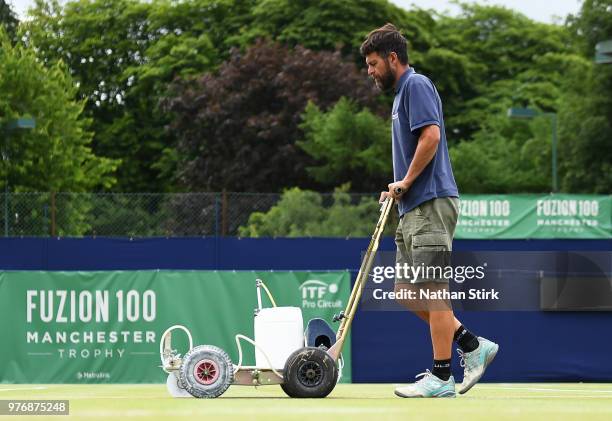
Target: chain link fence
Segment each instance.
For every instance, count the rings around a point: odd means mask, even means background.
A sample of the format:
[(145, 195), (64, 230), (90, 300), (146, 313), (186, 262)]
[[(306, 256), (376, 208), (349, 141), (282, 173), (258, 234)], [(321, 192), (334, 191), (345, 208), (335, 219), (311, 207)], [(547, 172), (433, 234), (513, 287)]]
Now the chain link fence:
[[(246, 225), (254, 212), (267, 212), (282, 199), (280, 194), (245, 193), (178, 193), (174, 194), (148, 193), (0, 193), (0, 236), (11, 237), (169, 237), (204, 236), (238, 236), (240, 227)], [(350, 202), (355, 205), (365, 198), (375, 203), (377, 197), (373, 194), (350, 194)], [(331, 206), (334, 201), (332, 194), (320, 194), (323, 208)]]

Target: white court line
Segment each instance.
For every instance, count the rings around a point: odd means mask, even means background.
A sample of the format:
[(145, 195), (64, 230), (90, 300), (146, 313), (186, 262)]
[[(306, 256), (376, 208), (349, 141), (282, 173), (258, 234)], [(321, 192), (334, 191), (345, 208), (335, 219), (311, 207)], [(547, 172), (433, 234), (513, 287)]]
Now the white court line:
[(38, 390), (43, 390), (48, 388), (46, 387), (35, 387), (31, 388), (14, 388), (4, 389), (0, 388), (0, 392), (13, 391)]
[[(483, 399), (488, 400), (511, 399), (542, 399), (546, 398), (559, 399), (567, 399), (569, 395), (522, 395), (502, 397), (483, 397), (460, 396), (458, 394), (457, 399), (479, 400)], [(95, 394), (81, 395), (77, 394), (70, 398), (72, 400), (85, 400), (89, 399), (100, 400), (111, 399), (115, 400), (130, 399), (130, 400), (139, 399), (145, 400), (150, 399), (158, 399), (160, 396), (153, 396), (149, 395), (145, 396), (127, 396), (123, 395), (119, 396), (106, 395), (100, 396)], [(612, 396), (603, 395), (593, 396), (588, 396), (578, 395), (574, 397), (582, 399), (610, 399)], [(234, 396), (220, 399), (238, 400), (255, 398), (259, 396), (251, 395), (250, 396), (238, 397)], [(282, 399), (282, 397), (266, 395), (258, 397), (262, 399)], [(372, 398), (375, 400), (379, 399), (380, 400), (397, 399), (393, 396), (384, 396), (386, 397)], [(351, 399), (345, 396), (334, 396), (341, 401)], [(172, 400), (183, 400), (184, 398), (177, 399), (170, 399)], [(166, 395), (165, 398), (170, 398), (170, 395)], [(197, 398), (188, 397), (188, 399), (195, 399)]]
[[(568, 399), (568, 397), (572, 397), (578, 399), (603, 399), (608, 400), (612, 399), (612, 396), (601, 395), (597, 396), (581, 395), (539, 395), (537, 396), (531, 395), (529, 396), (509, 396), (508, 398), (509, 400), (524, 399), (531, 399), (535, 400), (548, 399)], [(485, 399), (491, 399), (490, 397)]]
[(571, 392), (594, 393), (612, 393), (612, 390), (603, 390), (581, 389), (568, 389), (546, 388), (522, 387), (515, 387), (493, 386), (478, 386), (478, 389), (483, 389), (514, 390), (537, 391), (542, 391), (565, 392)]
[(28, 352), (27, 355), (42, 356), (48, 356), (53, 355), (52, 353), (48, 352)]

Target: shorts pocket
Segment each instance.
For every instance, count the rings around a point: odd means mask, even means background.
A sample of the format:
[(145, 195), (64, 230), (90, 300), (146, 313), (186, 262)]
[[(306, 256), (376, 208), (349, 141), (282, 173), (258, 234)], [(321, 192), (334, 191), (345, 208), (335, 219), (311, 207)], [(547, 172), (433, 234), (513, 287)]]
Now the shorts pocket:
[(418, 216), (423, 216), (424, 214), (420, 204), (414, 210), (415, 215)]
[(451, 261), (450, 256), (449, 237), (445, 232), (437, 233), (429, 233), (417, 234), (412, 237), (412, 246), (411, 255), (414, 266), (423, 266), (426, 275), (422, 281), (439, 281), (443, 280), (443, 274), (446, 267), (450, 266)]
[(412, 239), (413, 248), (421, 248), (425, 247), (435, 249), (446, 250), (450, 249), (449, 239), (447, 234), (443, 232), (438, 233), (429, 233), (415, 234)]

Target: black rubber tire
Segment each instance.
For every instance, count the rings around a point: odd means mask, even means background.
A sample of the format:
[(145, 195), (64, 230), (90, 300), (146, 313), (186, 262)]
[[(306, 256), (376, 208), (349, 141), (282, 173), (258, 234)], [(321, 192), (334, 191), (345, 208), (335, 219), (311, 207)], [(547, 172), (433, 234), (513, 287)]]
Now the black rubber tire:
[(297, 350), (289, 356), (285, 365), (283, 375), (284, 380), (281, 387), (286, 394), (293, 398), (323, 398), (330, 394), (336, 385), (338, 378), (338, 367), (332, 357), (326, 352), (318, 348), (312, 347), (306, 347)]
[(283, 391), (289, 396), (293, 396), (292, 395), (293, 392), (291, 392), (285, 383), (281, 383), (280, 386)]
[[(202, 345), (191, 349), (184, 357), (179, 372), (180, 385), (193, 396), (197, 398), (216, 398), (223, 394), (228, 388), (233, 381), (233, 365), (229, 356), (225, 351), (215, 346), (209, 345)], [(214, 364), (217, 371), (216, 377), (212, 383), (208, 384), (204, 384), (197, 380), (194, 371), (197, 364), (204, 360), (210, 361)]]

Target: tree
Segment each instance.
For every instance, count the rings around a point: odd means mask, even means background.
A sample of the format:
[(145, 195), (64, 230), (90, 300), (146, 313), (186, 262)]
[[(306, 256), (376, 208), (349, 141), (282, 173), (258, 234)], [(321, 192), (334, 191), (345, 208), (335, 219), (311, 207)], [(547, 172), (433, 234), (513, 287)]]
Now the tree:
[(364, 237), (370, 236), (379, 207), (375, 196), (364, 196), (356, 204), (348, 193), (349, 185), (347, 184), (335, 189), (331, 205), (325, 205), (322, 195), (316, 192), (292, 188), (285, 191), (278, 203), (267, 212), (256, 212), (251, 215), (247, 224), (239, 229), (240, 236), (249, 237)]
[(508, 119), (506, 112), (509, 107), (531, 107), (546, 112), (557, 112), (568, 75), (567, 70), (584, 62), (572, 47), (572, 37), (565, 27), (534, 22), (522, 15), (502, 7), (462, 4), (462, 14), (457, 17), (441, 16), (437, 22), (438, 45), (424, 54), (424, 64), (430, 64), (433, 53), (438, 49), (449, 51), (446, 64), (456, 61), (457, 65), (445, 67), (434, 62), (430, 68), (432, 79), (436, 82), (444, 103), (447, 131), (455, 175), (460, 191), (467, 193), (549, 192), (551, 184), (551, 134), (550, 121), (544, 117), (528, 123)]
[[(47, 192), (70, 191), (80, 192), (110, 187), (115, 181), (113, 173), (117, 166), (117, 161), (96, 156), (91, 149), (92, 134), (89, 130), (90, 120), (83, 117), (84, 101), (75, 99), (77, 93), (73, 82), (65, 67), (60, 63), (47, 67), (38, 60), (34, 50), (19, 44), (12, 46), (9, 37), (0, 29), (0, 124), (5, 125), (13, 119), (30, 116), (36, 120), (36, 129), (12, 131), (9, 135), (5, 134), (6, 150), (9, 160), (3, 165), (1, 178), (3, 187), (7, 181), (12, 191), (22, 192), (40, 191)], [(75, 211), (73, 223), (79, 224), (83, 215)]]
[(491, 193), (495, 194), (512, 193), (532, 193), (551, 192), (551, 140), (549, 119), (542, 118), (532, 122), (521, 122), (508, 119), (504, 113), (500, 113), (494, 118), (489, 118), (485, 126), (470, 141), (462, 142), (450, 149), (454, 175), (461, 193)]
[(120, 191), (167, 191), (175, 188), (172, 176), (176, 165), (173, 133), (164, 129), (171, 117), (159, 109), (159, 101), (174, 77), (186, 77), (212, 69), (228, 56), (227, 32), (237, 32), (248, 15), (252, 0), (193, 0), (185, 2), (176, 2), (169, 0), (155, 0), (149, 3), (136, 0), (76, 0), (62, 5), (56, 0), (45, 2), (38, 0), (26, 26), (29, 39), (37, 46), (41, 59), (46, 63), (65, 62), (79, 87), (79, 97), (88, 99), (86, 113), (93, 121), (94, 138), (93, 145), (96, 154), (121, 159), (117, 174), (118, 182), (114, 188)]
[(426, 11), (409, 12), (385, 0), (337, 0), (333, 1), (323, 0), (258, 0), (251, 11), (254, 20), (237, 39), (243, 45), (248, 45), (259, 38), (266, 37), (281, 43), (294, 46), (301, 45), (309, 49), (334, 51), (340, 49), (344, 55), (350, 55), (361, 62), (358, 49), (368, 32), (391, 21), (403, 29), (411, 45), (419, 49), (429, 44), (430, 32), (426, 29), (432, 18)]
[(117, 165), (116, 161), (95, 156), (90, 148), (92, 134), (88, 128), (90, 121), (83, 117), (84, 101), (75, 100), (76, 89), (65, 67), (59, 63), (49, 68), (38, 62), (34, 51), (21, 45), (11, 46), (8, 36), (0, 31), (0, 117), (3, 123), (19, 117), (32, 116), (36, 121), (36, 129), (12, 132), (8, 141), (9, 169), (9, 181), (13, 190), (24, 191), (82, 191), (111, 186), (115, 181), (112, 173)]
[(14, 39), (16, 34), (17, 28), (19, 22), (14, 13), (9, 3), (6, 2), (6, 0), (0, 0), (0, 28), (4, 28), (10, 39)]
[(581, 9), (578, 14), (569, 16), (567, 20), (567, 25), (574, 36), (573, 39), (580, 51), (585, 57), (592, 58), (594, 54), (595, 45), (599, 42), (612, 38), (612, 0), (583, 0)]
[[(589, 67), (583, 60), (591, 57), (594, 44), (609, 33), (609, 0), (585, 0), (581, 14), (568, 20), (567, 27), (538, 23), (503, 7), (463, 4), (460, 16), (443, 16), (427, 10), (403, 10), (384, 0), (190, 0), (178, 2), (170, 0), (76, 0), (63, 4), (39, 1), (29, 20), (22, 24), (27, 41), (35, 44), (41, 61), (48, 64), (64, 61), (78, 86), (78, 98), (87, 100), (84, 114), (92, 120), (94, 154), (121, 160), (115, 191), (177, 191), (193, 189), (278, 191), (292, 185), (323, 190), (348, 180), (355, 189), (375, 189), (377, 174), (387, 171), (383, 158), (363, 160), (363, 155), (382, 156), (382, 136), (375, 139), (362, 131), (385, 125), (373, 116), (387, 117), (390, 109), (389, 96), (378, 93), (357, 69), (365, 67), (357, 49), (368, 32), (391, 20), (408, 38), (410, 64), (433, 80), (442, 96), (449, 147), (472, 141), (454, 154), (456, 169), (457, 178), (474, 193), (497, 188), (511, 192), (513, 180), (523, 180), (514, 188), (529, 191), (548, 190), (550, 138), (543, 121), (526, 124), (506, 119), (505, 112), (509, 106), (527, 106), (560, 113), (561, 155), (564, 188), (575, 190), (607, 182), (605, 144), (598, 146), (596, 157), (588, 154), (589, 145), (570, 139), (577, 133), (586, 138), (607, 139), (606, 69)], [(503, 170), (487, 175), (489, 159), (496, 161), (500, 155), (508, 157), (508, 169), (527, 172), (508, 178)], [(300, 117), (310, 99), (320, 111), (311, 111), (302, 127)], [(341, 96), (346, 96), (354, 104), (329, 111)], [(566, 86), (574, 76), (565, 69), (586, 69), (573, 86)], [(581, 94), (599, 98), (578, 111)], [(592, 174), (583, 167), (595, 162), (599, 169)], [(488, 177), (488, 181), (468, 179), (465, 175)], [(342, 145), (342, 136), (351, 136), (351, 141)], [(312, 64), (312, 56), (325, 63)], [(252, 165), (269, 159), (269, 165)], [(295, 141), (303, 139), (303, 150)], [(261, 45), (275, 45), (266, 51)], [(278, 51), (290, 56), (286, 61)], [(363, 170), (369, 177), (358, 177)]]
[(373, 114), (367, 109), (359, 110), (358, 105), (343, 97), (326, 114), (311, 102), (306, 108), (300, 128), (304, 131), (304, 139), (297, 144), (319, 163), (307, 168), (308, 173), (323, 186), (329, 188), (340, 183), (349, 183), (355, 191), (377, 191), (384, 188), (393, 178), (391, 160), (390, 123)]
[(140, 189), (155, 179), (155, 173), (150, 170), (151, 161), (161, 148), (158, 142), (157, 130), (149, 124), (152, 119), (144, 109), (151, 109), (154, 103), (145, 98), (129, 98), (136, 101), (126, 105), (129, 90), (134, 83), (134, 76), (124, 74), (127, 68), (144, 64), (146, 50), (150, 43), (150, 36), (148, 16), (150, 5), (133, 0), (82, 0), (69, 2), (62, 6), (57, 0), (46, 2), (37, 0), (36, 6), (31, 12), (32, 19), (26, 23), (28, 42), (35, 44), (43, 63), (53, 64), (62, 61), (67, 65), (78, 86), (79, 98), (87, 100), (86, 115), (92, 119), (92, 128), (94, 132), (93, 147), (98, 155), (122, 160), (117, 172), (118, 181), (116, 188), (120, 190), (130, 190), (129, 186)]
[(569, 68), (563, 86), (563, 94), (560, 109), (560, 152), (562, 174), (561, 185), (565, 191), (585, 193), (610, 193), (612, 184), (612, 99), (610, 93), (612, 89), (612, 65), (597, 65), (593, 63), (594, 49), (598, 42), (612, 38), (612, 0), (585, 0), (578, 15), (568, 18), (568, 26), (572, 32), (577, 45), (584, 58), (581, 62)]
[(305, 167), (311, 162), (295, 143), (302, 136), (299, 127), (302, 113), (310, 100), (324, 110), (336, 103), (342, 95), (347, 95), (361, 106), (377, 107), (376, 92), (363, 73), (358, 72), (353, 63), (343, 61), (339, 53), (316, 52), (300, 47), (292, 49), (275, 43), (260, 41), (242, 53), (236, 49), (216, 73), (208, 73), (196, 80), (179, 82), (166, 102), (166, 109), (174, 114), (175, 118), (170, 128), (178, 138), (180, 179), (185, 188), (192, 190), (276, 191), (289, 186), (313, 186), (305, 172)]
[(450, 143), (469, 139), (486, 124), (487, 118), (498, 111), (500, 100), (510, 99), (515, 106), (537, 104), (547, 111), (553, 111), (556, 107), (555, 103), (559, 96), (559, 81), (563, 78), (562, 55), (570, 53), (571, 36), (563, 27), (535, 22), (515, 11), (502, 7), (462, 3), (462, 14), (456, 17), (441, 16), (436, 26), (438, 48), (449, 51), (447, 60), (438, 62), (436, 49), (429, 52), (424, 59), (424, 64), (432, 78), (439, 86), (444, 105)]

